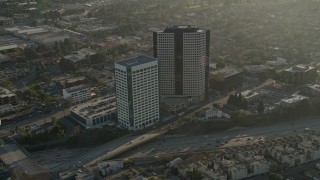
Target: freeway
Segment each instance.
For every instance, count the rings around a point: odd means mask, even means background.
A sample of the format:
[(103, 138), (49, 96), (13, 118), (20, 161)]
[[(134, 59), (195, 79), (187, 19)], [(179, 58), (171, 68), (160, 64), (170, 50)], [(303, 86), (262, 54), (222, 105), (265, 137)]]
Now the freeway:
[(142, 135), (128, 135), (121, 138), (105, 144), (103, 145), (88, 151), (65, 162), (60, 163), (49, 169), (53, 172), (62, 171), (69, 168), (73, 167), (78, 164), (83, 164), (87, 167), (90, 168), (90, 166), (100, 161), (113, 158), (129, 150), (139, 146), (156, 138), (163, 135), (166, 131), (165, 129), (161, 130), (153, 130), (149, 132)]
[(126, 153), (121, 156), (123, 158), (133, 158), (166, 154), (178, 153), (185, 152), (189, 152), (205, 150), (210, 150), (219, 147), (236, 146), (245, 144), (261, 138), (276, 138), (276, 137), (289, 135), (297, 133), (301, 133), (305, 131), (305, 128), (311, 128), (315, 130), (320, 130), (320, 117), (315, 117), (311, 118), (302, 118), (302, 119), (290, 122), (279, 123), (272, 125), (262, 127), (248, 128), (237, 129), (239, 130), (218, 132), (210, 134), (203, 135), (187, 136), (178, 136), (164, 137), (134, 149)]

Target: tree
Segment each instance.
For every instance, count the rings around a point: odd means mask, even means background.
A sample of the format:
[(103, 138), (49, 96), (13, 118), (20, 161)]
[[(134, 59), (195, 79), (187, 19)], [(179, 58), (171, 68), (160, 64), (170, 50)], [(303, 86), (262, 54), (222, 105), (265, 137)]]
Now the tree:
[(56, 126), (58, 125), (58, 118), (57, 118), (54, 116), (51, 117), (51, 121), (55, 127)]
[(191, 180), (201, 180), (203, 177), (201, 173), (197, 170), (195, 168), (191, 171), (189, 171), (188, 170), (187, 175)]
[(90, 60), (92, 64), (96, 64), (103, 63), (105, 62), (107, 58), (105, 53), (102, 53), (100, 52), (96, 54), (91, 57)]
[(179, 175), (179, 171), (177, 167), (172, 167), (170, 170), (172, 175), (177, 176)]
[(257, 108), (258, 113), (262, 114), (264, 112), (265, 108), (264, 103), (261, 101), (260, 101)]
[(3, 80), (2, 86), (6, 88), (7, 89), (12, 91), (15, 87), (13, 83), (9, 80), (5, 80), (4, 82)]
[(228, 104), (235, 105), (236, 99), (236, 95), (230, 95), (227, 102)]
[(272, 180), (282, 180), (283, 178), (280, 174), (274, 173), (270, 173), (269, 175), (269, 179)]
[(221, 69), (225, 67), (225, 64), (220, 62), (219, 61), (216, 65), (216, 68)]
[(245, 111), (234, 111), (232, 112), (231, 113), (231, 120), (237, 124), (241, 124), (245, 123), (246, 119), (247, 121), (248, 115)]
[(27, 58), (29, 59), (36, 58), (37, 57), (37, 53), (35, 48), (33, 47), (28, 47), (24, 49), (24, 53)]
[(220, 104), (218, 103), (213, 103), (212, 106), (214, 108), (220, 108)]

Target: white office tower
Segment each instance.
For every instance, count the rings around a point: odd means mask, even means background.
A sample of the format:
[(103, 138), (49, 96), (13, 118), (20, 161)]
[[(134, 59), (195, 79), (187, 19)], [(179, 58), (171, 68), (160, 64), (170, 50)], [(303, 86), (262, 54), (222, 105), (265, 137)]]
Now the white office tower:
[(136, 130), (145, 128), (154, 124), (159, 121), (159, 97), (158, 74), (158, 60), (152, 57), (147, 56), (143, 55), (139, 55), (139, 56), (132, 58), (119, 61), (115, 63), (115, 70), (116, 92), (117, 100), (118, 120), (118, 124), (130, 130)]
[(210, 37), (210, 30), (201, 30), (195, 26), (187, 25), (189, 26), (181, 26), (167, 27), (164, 31), (154, 32), (153, 36), (154, 50), (154, 57), (159, 60), (159, 81), (160, 95), (168, 96), (172, 95), (179, 96), (192, 96), (194, 101), (198, 102), (208, 98), (208, 80)]

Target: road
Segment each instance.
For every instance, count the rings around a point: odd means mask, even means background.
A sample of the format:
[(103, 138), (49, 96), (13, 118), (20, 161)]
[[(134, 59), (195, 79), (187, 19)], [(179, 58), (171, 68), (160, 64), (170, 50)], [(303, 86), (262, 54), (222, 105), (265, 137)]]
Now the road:
[[(269, 138), (274, 138), (279, 136), (283, 136), (301, 132), (303, 132), (305, 128), (310, 127), (316, 130), (320, 130), (320, 117), (313, 117), (315, 118), (301, 119), (296, 121), (276, 124), (263, 127), (249, 128), (245, 128), (237, 130), (231, 131), (226, 131), (203, 135), (191, 136), (166, 137), (155, 140), (149, 143), (134, 149), (122, 155), (121, 157), (124, 158), (140, 157), (183, 152), (188, 152), (206, 150), (210, 150), (219, 147), (225, 146), (240, 145), (234, 142), (241, 140), (246, 138), (244, 137), (250, 137), (251, 141), (260, 137)], [(245, 143), (246, 142), (251, 142), (246, 139)]]
[(66, 115), (66, 110), (61, 110), (47, 114), (36, 114), (38, 115), (34, 117), (30, 117), (20, 118), (17, 120), (12, 120), (12, 122), (9, 122), (9, 124), (1, 126), (0, 129), (0, 134), (4, 134), (9, 133), (9, 131), (14, 129), (18, 126), (23, 126), (35, 124), (40, 125), (44, 124), (51, 121), (51, 117), (56, 117), (60, 119)]
[(164, 130), (153, 130), (149, 132), (142, 135), (129, 135), (103, 145), (93, 149), (65, 162), (60, 163), (55, 166), (49, 169), (53, 172), (62, 171), (69, 168), (73, 167), (79, 163), (83, 164), (87, 167), (89, 167), (100, 161), (113, 158), (122, 153), (139, 146), (156, 138), (163, 135), (166, 131)]

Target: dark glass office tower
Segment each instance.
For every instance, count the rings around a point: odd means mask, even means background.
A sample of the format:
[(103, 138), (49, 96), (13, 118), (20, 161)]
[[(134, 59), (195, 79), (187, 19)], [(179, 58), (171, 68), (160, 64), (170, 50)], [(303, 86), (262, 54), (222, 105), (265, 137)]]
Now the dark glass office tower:
[(197, 102), (208, 98), (208, 80), (209, 60), (210, 38), (210, 30), (201, 30), (197, 27), (192, 25), (187, 26), (175, 26), (166, 28), (164, 31), (158, 32), (154, 32), (153, 36), (154, 50), (154, 57), (159, 59), (159, 81), (160, 95), (171, 95), (192, 96)]

